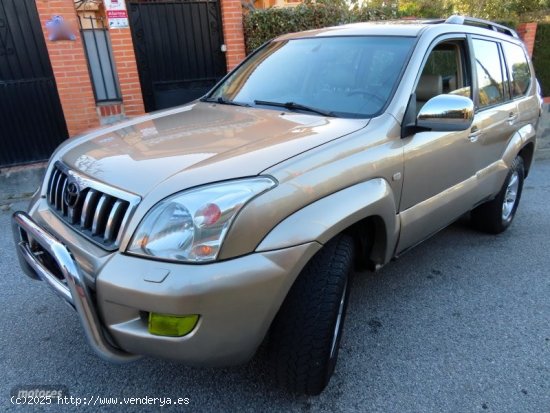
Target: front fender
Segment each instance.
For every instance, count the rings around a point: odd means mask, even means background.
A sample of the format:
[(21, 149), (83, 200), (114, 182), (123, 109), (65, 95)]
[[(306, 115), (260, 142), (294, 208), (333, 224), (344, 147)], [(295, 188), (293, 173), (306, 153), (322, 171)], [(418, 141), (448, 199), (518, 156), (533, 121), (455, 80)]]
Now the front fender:
[(345, 229), (367, 217), (377, 217), (382, 220), (385, 228), (385, 244), (383, 250), (382, 257), (385, 263), (391, 258), (398, 237), (399, 223), (396, 213), (396, 205), (392, 189), (388, 182), (381, 178), (378, 178), (354, 185), (327, 196), (309, 205), (294, 213), (278, 224), (262, 241), (255, 251), (259, 252), (280, 249), (315, 241), (323, 244)]

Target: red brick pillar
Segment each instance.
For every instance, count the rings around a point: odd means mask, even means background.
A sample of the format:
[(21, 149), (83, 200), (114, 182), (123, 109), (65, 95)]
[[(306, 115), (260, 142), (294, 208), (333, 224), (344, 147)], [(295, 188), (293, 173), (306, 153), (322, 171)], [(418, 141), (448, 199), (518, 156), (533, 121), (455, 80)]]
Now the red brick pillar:
[(530, 57), (532, 57), (535, 42), (535, 38), (537, 27), (537, 22), (532, 22), (530, 23), (524, 23), (520, 24), (517, 28), (517, 32), (520, 37), (523, 41)]
[(121, 28), (119, 29), (111, 28), (109, 29), (116, 70), (118, 76), (124, 107), (125, 114), (129, 116), (135, 116), (144, 114), (145, 112), (137, 65), (133, 44), (130, 28)]
[(227, 69), (230, 70), (239, 64), (239, 63), (246, 57), (242, 8), (240, 0), (221, 0), (224, 41), (227, 47), (226, 56)]
[[(99, 121), (91, 82), (88, 70), (86, 57), (78, 28), (77, 17), (73, 0), (35, 0), (45, 38), (68, 130), (71, 136), (99, 125)], [(61, 16), (72, 28), (77, 40), (49, 41), (45, 23), (55, 15)]]

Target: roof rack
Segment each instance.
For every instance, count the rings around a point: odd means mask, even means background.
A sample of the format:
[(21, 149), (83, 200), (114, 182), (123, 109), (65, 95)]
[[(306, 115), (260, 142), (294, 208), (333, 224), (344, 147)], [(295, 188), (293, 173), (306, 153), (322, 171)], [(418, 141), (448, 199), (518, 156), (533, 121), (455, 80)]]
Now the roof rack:
[(445, 23), (452, 24), (467, 25), (484, 28), (502, 33), (511, 36), (515, 38), (519, 38), (518, 34), (513, 30), (503, 25), (499, 24), (486, 20), (465, 16), (457, 15), (453, 15), (445, 20)]

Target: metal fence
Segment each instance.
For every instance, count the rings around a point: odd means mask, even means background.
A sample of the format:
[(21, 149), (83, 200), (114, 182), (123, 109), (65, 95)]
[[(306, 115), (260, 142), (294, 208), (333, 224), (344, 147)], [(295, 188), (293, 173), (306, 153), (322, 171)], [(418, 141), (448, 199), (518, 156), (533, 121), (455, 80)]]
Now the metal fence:
[(121, 101), (121, 94), (117, 76), (114, 65), (112, 49), (109, 34), (103, 18), (89, 17), (79, 16), (80, 30), (88, 62), (89, 69), (94, 91), (96, 103)]
[(0, 167), (14, 166), (48, 159), (56, 147), (68, 137), (67, 129), (38, 14), (34, 0), (0, 0)]

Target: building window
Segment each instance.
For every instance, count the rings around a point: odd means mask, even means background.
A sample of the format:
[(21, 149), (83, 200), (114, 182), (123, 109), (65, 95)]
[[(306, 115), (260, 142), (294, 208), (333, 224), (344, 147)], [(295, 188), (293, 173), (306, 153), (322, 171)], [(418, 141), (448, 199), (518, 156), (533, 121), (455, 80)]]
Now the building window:
[(105, 17), (101, 16), (101, 8), (94, 3), (88, 4), (84, 3), (84, 11), (81, 6), (78, 10), (78, 14), (80, 25), (80, 30), (93, 87), (96, 103), (113, 102), (119, 102), (122, 100), (116, 72), (114, 64), (114, 59)]

